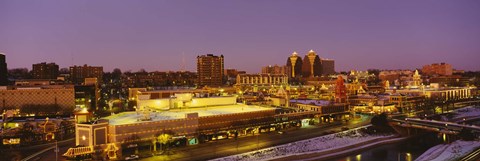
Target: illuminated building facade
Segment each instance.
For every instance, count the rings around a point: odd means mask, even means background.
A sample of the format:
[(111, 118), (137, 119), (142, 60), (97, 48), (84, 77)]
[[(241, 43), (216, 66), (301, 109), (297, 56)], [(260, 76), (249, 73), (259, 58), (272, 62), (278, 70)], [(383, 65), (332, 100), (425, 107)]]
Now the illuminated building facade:
[[(125, 112), (110, 116), (94, 122), (87, 122), (76, 125), (76, 145), (83, 145), (83, 147), (71, 148), (63, 155), (72, 158), (79, 155), (95, 153), (93, 149), (102, 150), (106, 158), (113, 159), (118, 159), (124, 156), (128, 156), (129, 149), (144, 145), (156, 148), (154, 141), (159, 135), (167, 135), (173, 137), (172, 142), (179, 141), (176, 139), (183, 139), (188, 140), (185, 146), (189, 145), (193, 145), (214, 140), (227, 139), (234, 136), (236, 132), (240, 136), (244, 136), (253, 134), (278, 130), (285, 126), (302, 126), (302, 120), (315, 115), (315, 119), (326, 118), (341, 118), (349, 113), (347, 106), (336, 105), (332, 106), (316, 107), (317, 110), (302, 110), (285, 113), (281, 110), (276, 108), (240, 104), (236, 104), (236, 96), (230, 96), (199, 98), (193, 97), (193, 93), (176, 93), (174, 97), (164, 98), (169, 101), (157, 103), (158, 99), (151, 99), (151, 105), (139, 105), (136, 112)], [(169, 104), (183, 101), (185, 106), (181, 107), (168, 109), (164, 108), (163, 103)], [(287, 119), (275, 119), (279, 117)], [(141, 96), (137, 96), (141, 101)], [(145, 97), (145, 101), (150, 100)]]
[(338, 76), (337, 81), (336, 79), (335, 94), (335, 102), (338, 103), (345, 103), (346, 101), (347, 95), (346, 97), (347, 93), (346, 87), (344, 83), (345, 81), (342, 76)]
[[(123, 155), (124, 150), (128, 150), (130, 145), (137, 145), (141, 143), (149, 143), (161, 134), (165, 134), (179, 138), (184, 138), (190, 140), (198, 140), (206, 141), (226, 138), (231, 137), (227, 132), (233, 129), (241, 134), (238, 135), (245, 135), (252, 132), (247, 127), (255, 125), (256, 129), (260, 125), (269, 125), (275, 122), (274, 116), (276, 109), (257, 106), (251, 106), (236, 103), (236, 97), (229, 96), (225, 97), (195, 98), (190, 95), (192, 93), (176, 94), (175, 97), (164, 99), (168, 100), (174, 99), (176, 103), (180, 101), (191, 100), (181, 109), (164, 110), (162, 103), (157, 103), (158, 99), (153, 99), (148, 107), (140, 104), (136, 112), (126, 112), (110, 116), (95, 122), (88, 122), (76, 124), (76, 145), (83, 145), (84, 147), (69, 149), (63, 156), (72, 157), (79, 155), (93, 153), (93, 147), (99, 147), (104, 150), (107, 158), (114, 159)], [(194, 145), (193, 142), (189, 141), (188, 145)], [(201, 137), (203, 136), (216, 136), (214, 137)], [(165, 102), (169, 105), (169, 101)]]
[(322, 100), (290, 100), (291, 107), (309, 112), (316, 112), (319, 114), (317, 118), (319, 123), (320, 122), (330, 122), (336, 120), (344, 119), (348, 120), (350, 117), (350, 112), (349, 106), (345, 103), (336, 103), (328, 101)]
[(103, 75), (103, 67), (99, 66), (89, 66), (85, 65), (83, 66), (74, 66), (70, 67), (70, 73), (71, 81), (75, 84), (80, 84), (84, 83), (85, 78), (97, 78), (97, 79), (99, 83), (102, 81)]
[(238, 75), (237, 76), (237, 80), (236, 84), (239, 85), (254, 85), (261, 86), (280, 85), (287, 85), (288, 83), (288, 78), (286, 75), (282, 74), (240, 74)]
[(388, 93), (396, 93), (407, 95), (410, 95), (423, 96), (426, 98), (430, 98), (441, 101), (457, 100), (464, 99), (472, 98), (474, 94), (475, 87), (457, 87), (439, 88), (438, 85), (431, 84), (430, 86), (425, 87), (417, 89), (395, 89), (394, 88), (395, 92), (392, 90), (387, 90)]
[(58, 65), (54, 63), (49, 63), (43, 62), (41, 63), (32, 65), (32, 74), (34, 79), (57, 79), (57, 78), (59, 74), (59, 67)]
[(59, 85), (63, 84), (63, 82), (59, 80), (43, 79), (23, 79), (19, 80), (15, 80), (14, 86), (37, 86), (54, 85)]
[(94, 109), (96, 109), (98, 101), (97, 89), (95, 86), (91, 85), (84, 85), (80, 86), (75, 86), (75, 106), (79, 108)]
[(425, 96), (421, 95), (408, 95), (404, 94), (394, 93), (389, 96), (389, 102), (395, 104), (395, 106), (403, 111), (408, 111), (419, 105), (424, 102)]
[(242, 74), (246, 74), (246, 72), (244, 71), (239, 71), (236, 69), (225, 69), (224, 76), (225, 74), (226, 80), (227, 85), (231, 85), (235, 84), (237, 76), (237, 75)]
[(421, 86), (422, 85), (422, 81), (421, 76), (418, 72), (418, 70), (415, 70), (415, 72), (413, 76), (412, 86), (417, 88)]
[(422, 70), (422, 74), (423, 73), (427, 75), (437, 75), (448, 76), (452, 75), (453, 71), (452, 67), (450, 64), (444, 63), (439, 63), (441, 64), (436, 63), (435, 64), (427, 65), (423, 66)]
[(197, 63), (198, 85), (201, 86), (213, 86), (217, 87), (223, 85), (224, 61), (224, 55), (216, 56), (212, 54), (208, 54), (206, 55), (197, 56)]
[(246, 72), (244, 71), (240, 71), (236, 69), (225, 69), (224, 74), (225, 76), (230, 77), (235, 77), (239, 74), (246, 74)]
[(335, 69), (334, 60), (321, 58), (317, 55), (315, 51), (311, 50), (305, 55), (303, 61), (299, 55), (295, 52), (289, 57), (288, 57), (286, 66), (291, 69), (289, 69), (291, 74), (288, 74), (289, 78), (298, 78), (303, 77), (310, 78), (317, 77), (323, 75), (330, 75), (335, 74)]
[(310, 50), (305, 56), (303, 60), (302, 69), (302, 76), (305, 77), (314, 77), (321, 76), (322, 72), (322, 66), (321, 61), (318, 55), (312, 50)]
[(300, 58), (296, 52), (293, 52), (291, 56), (287, 59), (287, 63), (286, 65), (289, 69), (290, 67), (291, 73), (289, 75), (290, 78), (296, 78), (301, 77), (302, 69), (302, 61), (301, 56)]

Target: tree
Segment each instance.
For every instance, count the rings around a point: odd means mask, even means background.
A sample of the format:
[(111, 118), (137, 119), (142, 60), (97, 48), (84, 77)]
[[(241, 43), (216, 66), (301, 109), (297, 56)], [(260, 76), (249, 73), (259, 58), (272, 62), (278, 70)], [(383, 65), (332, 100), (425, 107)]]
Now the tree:
[(146, 70), (142, 68), (142, 69), (139, 70), (138, 73), (147, 73), (147, 71)]
[(462, 129), (458, 135), (460, 136), (462, 140), (469, 141), (471, 141), (475, 140), (475, 135), (473, 134), (471, 130), (467, 129), (463, 128), (465, 129)]
[(32, 76), (28, 70), (27, 68), (16, 68), (14, 69), (10, 69), (7, 71), (8, 75), (9, 78), (18, 79), (28, 79), (32, 78)]
[(22, 144), (25, 143), (27, 144), (34, 141), (35, 139), (34, 126), (27, 122), (28, 123), (24, 123), (20, 130), (18, 132), (17, 136), (18, 136), (22, 137), (20, 139)]
[(168, 143), (169, 143), (172, 137), (171, 135), (167, 134), (162, 134), (157, 137), (157, 141), (162, 145), (165, 145), (163, 144), (167, 145), (164, 149), (168, 149)]
[(383, 127), (388, 126), (387, 114), (386, 113), (382, 113), (382, 114), (374, 116), (371, 120), (371, 124), (375, 126), (381, 126)]

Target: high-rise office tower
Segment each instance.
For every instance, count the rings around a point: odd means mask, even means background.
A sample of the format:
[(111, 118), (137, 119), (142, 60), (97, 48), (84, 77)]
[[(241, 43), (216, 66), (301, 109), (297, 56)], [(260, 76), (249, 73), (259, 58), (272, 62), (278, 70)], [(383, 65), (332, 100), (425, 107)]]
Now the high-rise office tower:
[(7, 67), (6, 58), (4, 54), (2, 53), (0, 53), (0, 85), (2, 85), (3, 86), (8, 84), (8, 83), (7, 76), (8, 78), (7, 71)]
[(49, 63), (43, 62), (41, 63), (32, 65), (32, 70), (33, 78), (36, 79), (57, 79), (57, 78), (59, 74), (59, 67), (58, 65), (54, 63)]
[(303, 60), (302, 69), (302, 76), (305, 77), (311, 77), (320, 76), (322, 71), (322, 68), (321, 61), (318, 55), (312, 50), (310, 50), (305, 56)]
[(335, 74), (335, 67), (334, 63), (335, 64), (334, 60), (330, 59), (322, 59), (324, 58), (320, 59), (321, 61), (322, 76), (323, 75), (328, 75)]
[(302, 67), (302, 61), (301, 56), (300, 58), (296, 52), (293, 52), (291, 56), (287, 58), (287, 67), (288, 67), (291, 69), (291, 73), (287, 74), (290, 76), (288, 77), (294, 78), (301, 77)]
[(85, 66), (74, 66), (70, 67), (70, 73), (71, 81), (75, 84), (83, 84), (85, 80), (85, 78), (97, 78), (97, 80), (100, 84), (102, 82), (103, 74), (103, 67), (99, 66), (97, 66), (99, 67), (83, 65)]
[(197, 56), (197, 63), (198, 85), (201, 86), (222, 86), (223, 84), (224, 62), (224, 57), (223, 55), (219, 56), (216, 56), (212, 54), (209, 54), (205, 55)]

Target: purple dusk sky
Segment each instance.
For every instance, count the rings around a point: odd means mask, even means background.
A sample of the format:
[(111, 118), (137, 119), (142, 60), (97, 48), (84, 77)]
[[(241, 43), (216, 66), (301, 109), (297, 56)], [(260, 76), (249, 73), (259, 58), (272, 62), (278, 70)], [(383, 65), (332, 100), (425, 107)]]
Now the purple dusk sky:
[(372, 68), (385, 69), (414, 69), (426, 64), (444, 62), (452, 64), (454, 68), (466, 70), (480, 70), (480, 0), (409, 0), (403, 1), (365, 0), (337, 1), (339, 0), (301, 1), (254, 0), (232, 1), (218, 0), (199, 1), (195, 0), (189, 1), (174, 0), (168, 1), (147, 0), (137, 1), (106, 1), (1, 0), (0, 5), (0, 52), (6, 53), (8, 68), (27, 67), (31, 70), (31, 64), (42, 62), (55, 62), (62, 67), (85, 64), (103, 66), (105, 71), (112, 71), (116, 66), (124, 71), (129, 70), (136, 71), (143, 68), (149, 71), (180, 70), (184, 54), (187, 70), (196, 71), (196, 56), (209, 53), (225, 56), (225, 68), (235, 68), (252, 73), (260, 72), (262, 66), (277, 64), (285, 65), (288, 56), (295, 50), (303, 57), (309, 49), (315, 50), (321, 57), (335, 59), (337, 72), (354, 69), (363, 70)]

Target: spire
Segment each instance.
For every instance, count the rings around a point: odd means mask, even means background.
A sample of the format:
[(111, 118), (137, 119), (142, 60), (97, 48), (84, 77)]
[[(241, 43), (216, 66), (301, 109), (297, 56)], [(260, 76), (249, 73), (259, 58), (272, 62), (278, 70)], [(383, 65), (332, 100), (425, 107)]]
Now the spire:
[(295, 50), (292, 54), (292, 56), (297, 56), (298, 54)]

